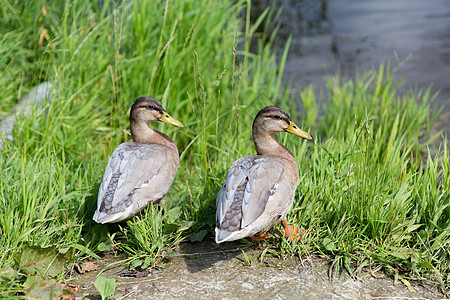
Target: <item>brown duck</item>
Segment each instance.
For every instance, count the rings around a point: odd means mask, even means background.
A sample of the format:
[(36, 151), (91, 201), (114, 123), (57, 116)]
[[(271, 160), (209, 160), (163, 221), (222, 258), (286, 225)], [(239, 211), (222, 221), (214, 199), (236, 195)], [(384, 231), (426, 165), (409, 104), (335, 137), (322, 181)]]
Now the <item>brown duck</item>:
[(122, 143), (115, 149), (108, 162), (98, 194), (97, 209), (93, 218), (98, 223), (110, 223), (119, 222), (135, 216), (138, 212), (151, 203), (160, 201), (170, 189), (179, 165), (179, 153), (176, 145), (168, 136), (149, 127), (149, 122), (160, 121), (178, 127), (183, 127), (182, 123), (169, 115), (157, 100), (149, 97), (137, 98), (131, 108), (130, 115), (130, 126), (133, 142)]
[(286, 216), (293, 203), (295, 191), (299, 182), (299, 174), (296, 160), (291, 152), (284, 146), (277, 142), (274, 136), (276, 132), (288, 132), (306, 139), (313, 139), (310, 135), (299, 128), (282, 108), (269, 106), (260, 110), (253, 122), (253, 138), (257, 154), (243, 157), (235, 161), (230, 168), (225, 181), (216, 199), (217, 210), (216, 215), (216, 242), (219, 243), (249, 237), (253, 240), (267, 238), (265, 232), (271, 228), (277, 221), (281, 220), (286, 237), (294, 238), (298, 227), (287, 225)]

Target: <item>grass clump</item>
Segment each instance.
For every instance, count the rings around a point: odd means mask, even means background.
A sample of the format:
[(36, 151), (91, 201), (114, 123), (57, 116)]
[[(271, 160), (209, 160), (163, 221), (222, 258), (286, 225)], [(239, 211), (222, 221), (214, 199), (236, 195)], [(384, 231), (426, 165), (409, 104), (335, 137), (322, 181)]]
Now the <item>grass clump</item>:
[[(6, 143), (0, 155), (2, 213), (0, 217), (0, 266), (14, 266), (14, 253), (22, 253), (31, 247), (49, 247), (67, 256), (68, 265), (84, 254), (93, 256), (109, 249), (120, 250), (128, 254), (131, 267), (141, 269), (159, 264), (176, 250), (175, 246), (183, 239), (200, 240), (212, 236), (215, 219), (215, 199), (232, 162), (242, 156), (254, 153), (251, 138), (251, 124), (258, 110), (267, 105), (280, 105), (290, 112), (294, 120), (318, 139), (317, 145), (301, 142), (295, 137), (283, 134), (279, 137), (298, 159), (302, 179), (289, 220), (309, 229), (306, 238), (298, 243), (270, 242), (270, 253), (282, 256), (321, 253), (333, 260), (332, 273), (343, 267), (356, 276), (361, 269), (375, 264), (403, 278), (430, 279), (438, 281), (443, 289), (448, 289), (450, 276), (448, 244), (450, 240), (449, 173), (449, 153), (445, 146), (433, 152), (426, 147), (435, 138), (428, 135), (436, 113), (431, 107), (432, 95), (428, 92), (397, 95), (397, 83), (388, 67), (365, 74), (353, 81), (330, 78), (327, 89), (329, 104), (321, 118), (318, 113), (318, 102), (311, 89), (300, 90), (306, 116), (295, 116), (296, 104), (281, 80), (288, 47), (277, 58), (273, 45), (276, 34), (257, 33), (257, 25), (275, 13), (266, 10), (252, 28), (248, 22), (243, 27), (238, 16), (248, 3), (241, 1), (132, 1), (121, 3), (106, 0), (99, 4), (80, 0), (69, 2), (61, 1), (11, 2), (1, 10), (5, 33), (0, 49), (5, 54), (0, 60), (2, 76), (0, 96), (8, 100), (0, 109), (4, 115), (33, 85), (45, 80), (52, 82), (56, 92), (42, 114), (19, 117), (13, 133), (15, 141)], [(97, 191), (109, 156), (120, 143), (129, 140), (128, 110), (135, 98), (145, 95), (159, 99), (168, 112), (187, 126), (182, 129), (169, 128), (163, 124), (153, 125), (173, 138), (180, 151), (180, 168), (162, 209), (151, 206), (136, 219), (116, 226), (96, 225), (91, 219), (96, 206)], [(20, 265), (16, 270), (19, 274), (0, 284), (0, 293), (23, 291), (22, 284), (28, 275)], [(22, 49), (13, 52), (13, 44)], [(25, 74), (28, 80), (18, 80)]]
[[(370, 72), (352, 82), (348, 81), (338, 85), (338, 78), (330, 79), (328, 83), (329, 106), (325, 110), (323, 118), (317, 121), (320, 143), (309, 151), (303, 147), (299, 148), (297, 156), (302, 158), (299, 164), (304, 177), (300, 185), (298, 198), (291, 213), (292, 218), (312, 229), (310, 238), (297, 250), (301, 255), (312, 250), (332, 254), (336, 267), (345, 267), (353, 275), (350, 263), (361, 266), (376, 263), (383, 266), (397, 276), (411, 276), (416, 279), (434, 275), (444, 290), (449, 282), (442, 280), (449, 271), (448, 257), (450, 253), (442, 247), (442, 237), (447, 235), (449, 229), (448, 212), (449, 190), (449, 154), (445, 140), (432, 156), (427, 146), (434, 137), (429, 137), (429, 130), (436, 115), (430, 108), (431, 97), (428, 90), (422, 94), (409, 93), (402, 96), (397, 95), (392, 73), (381, 65), (379, 72)], [(314, 99), (304, 99), (305, 107)]]

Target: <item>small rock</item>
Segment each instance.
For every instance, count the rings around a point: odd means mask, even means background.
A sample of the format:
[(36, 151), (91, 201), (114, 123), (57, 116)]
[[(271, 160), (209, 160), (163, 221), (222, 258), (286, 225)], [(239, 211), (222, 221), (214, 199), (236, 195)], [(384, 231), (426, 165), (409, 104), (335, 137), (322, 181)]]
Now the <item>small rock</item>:
[[(50, 82), (44, 82), (33, 88), (25, 97), (23, 97), (20, 101), (13, 109), (12, 114), (1, 120), (0, 121), (0, 135), (4, 135), (4, 138), (12, 141), (13, 139), (12, 133), (16, 120), (16, 118), (23, 114), (23, 115), (27, 115), (31, 113), (33, 108), (37, 110), (42, 109), (45, 105), (47, 103), (51, 102), (51, 98), (55, 95), (55, 90)], [(4, 148), (3, 147), (3, 142), (0, 138), (0, 149)], [(43, 112), (41, 111), (37, 111), (37, 115)], [(37, 122), (36, 125), (37, 128)]]

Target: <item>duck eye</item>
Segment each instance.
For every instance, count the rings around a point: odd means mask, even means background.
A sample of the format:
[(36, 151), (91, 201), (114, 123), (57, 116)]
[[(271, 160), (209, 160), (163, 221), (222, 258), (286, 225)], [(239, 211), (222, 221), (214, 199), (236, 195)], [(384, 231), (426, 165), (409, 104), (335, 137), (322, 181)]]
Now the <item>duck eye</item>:
[(154, 106), (153, 105), (149, 105), (145, 107), (149, 109), (154, 109)]

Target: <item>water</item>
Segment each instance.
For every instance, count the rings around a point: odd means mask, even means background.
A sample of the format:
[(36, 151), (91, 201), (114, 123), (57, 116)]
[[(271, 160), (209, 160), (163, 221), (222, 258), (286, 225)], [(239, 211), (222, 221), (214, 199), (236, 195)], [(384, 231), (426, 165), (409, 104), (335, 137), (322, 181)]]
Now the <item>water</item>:
[[(292, 33), (293, 39), (285, 71), (285, 78), (302, 87), (313, 83), (319, 89), (324, 89), (324, 77), (328, 74), (334, 74), (338, 72), (344, 76), (354, 78), (356, 74), (378, 67), (383, 61), (390, 60), (391, 67), (398, 67), (397, 77), (404, 77), (406, 82), (401, 92), (414, 87), (423, 91), (431, 85), (433, 91), (441, 91), (436, 103), (446, 107), (435, 125), (449, 132), (450, 128), (450, 0), (433, 0), (429, 1), (417, 0), (368, 0), (364, 1), (354, 0), (327, 1), (311, 0), (298, 1), (290, 0), (281, 0), (276, 3), (284, 8), (280, 16), (282, 24), (280, 32), (281, 43)], [(254, 13), (258, 14), (265, 6), (258, 2), (254, 7)]]

